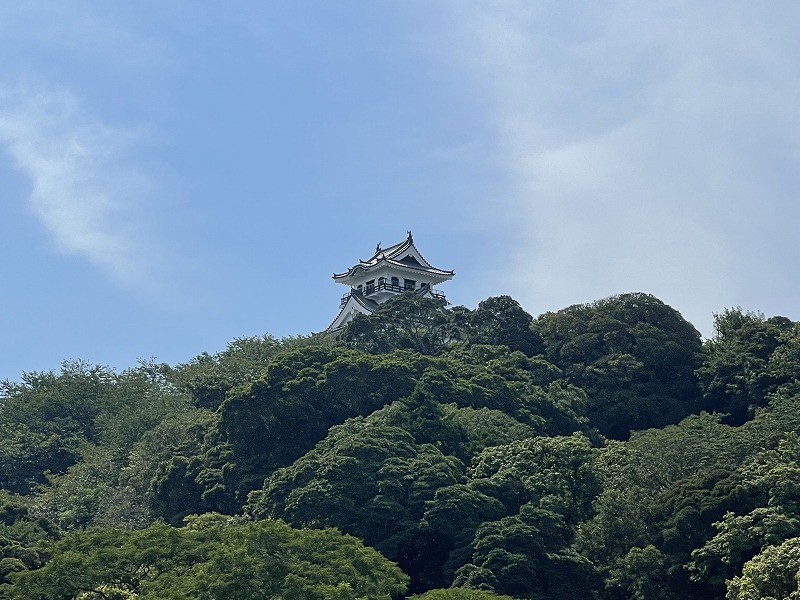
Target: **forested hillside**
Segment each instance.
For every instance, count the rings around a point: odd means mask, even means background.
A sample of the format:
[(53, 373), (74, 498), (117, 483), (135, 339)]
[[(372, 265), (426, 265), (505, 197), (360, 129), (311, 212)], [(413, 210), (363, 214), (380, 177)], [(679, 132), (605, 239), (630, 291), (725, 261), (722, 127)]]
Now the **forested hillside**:
[(122, 372), (81, 362), (65, 362), (59, 372), (31, 373), (0, 387), (0, 599), (47, 600), (211, 599), (384, 600), (598, 599), (623, 600), (798, 598), (800, 589), (800, 323), (730, 308), (716, 316), (714, 336), (707, 341), (675, 310), (648, 294), (626, 294), (533, 317), (507, 296), (488, 298), (474, 310), (444, 305), (409, 292), (337, 333), (277, 340), (269, 336), (236, 340), (218, 354), (204, 354), (177, 366), (150, 363)]

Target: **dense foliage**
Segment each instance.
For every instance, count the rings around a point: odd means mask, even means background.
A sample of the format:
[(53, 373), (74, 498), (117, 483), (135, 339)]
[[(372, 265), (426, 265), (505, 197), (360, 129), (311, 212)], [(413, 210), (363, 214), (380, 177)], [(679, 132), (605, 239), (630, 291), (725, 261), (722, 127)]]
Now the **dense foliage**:
[(473, 311), (405, 294), (337, 333), (280, 340), (267, 336), (234, 340), (226, 350), (175, 366), (146, 363), (121, 373), (81, 362), (66, 362), (58, 372), (24, 374), (18, 382), (0, 382), (0, 599), (213, 599), (236, 598), (479, 600), (595, 598), (609, 600), (800, 598), (800, 323), (730, 308), (716, 316), (715, 335), (707, 341), (673, 309), (652, 296), (636, 292), (531, 318), (510, 296), (488, 298)]

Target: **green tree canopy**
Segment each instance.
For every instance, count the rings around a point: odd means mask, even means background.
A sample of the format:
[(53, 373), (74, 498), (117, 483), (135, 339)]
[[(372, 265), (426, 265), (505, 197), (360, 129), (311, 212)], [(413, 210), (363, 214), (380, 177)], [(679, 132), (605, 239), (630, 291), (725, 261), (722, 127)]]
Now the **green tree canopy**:
[(800, 363), (800, 334), (796, 325), (784, 317), (774, 317), (767, 319), (759, 313), (745, 312), (739, 308), (726, 310), (715, 316), (713, 337), (704, 344), (704, 362), (697, 372), (702, 385), (706, 409), (729, 415), (729, 422), (739, 424), (752, 417), (754, 408), (766, 405), (770, 393), (775, 392), (780, 386), (797, 380)]
[(393, 564), (357, 540), (331, 529), (298, 531), (278, 521), (266, 520), (255, 523), (206, 515), (179, 529), (162, 524), (135, 531), (96, 529), (71, 532), (48, 548), (52, 558), (40, 569), (14, 573), (8, 592), (11, 598), (47, 598), (51, 600), (130, 598), (168, 600), (195, 600), (199, 598), (272, 600), (277, 597), (296, 600), (356, 600), (364, 598), (387, 600), (404, 593), (408, 578)]
[(441, 589), (431, 590), (423, 594), (410, 596), (409, 600), (514, 600), (511, 596), (501, 595), (485, 590), (478, 590), (467, 588), (452, 588), (448, 589)]
[(379, 356), (341, 347), (309, 346), (277, 354), (260, 377), (231, 391), (220, 409), (221, 419), (219, 427), (223, 438), (231, 447), (233, 467), (230, 476), (236, 479), (227, 485), (236, 489), (241, 501), (246, 493), (261, 486), (264, 479), (277, 468), (288, 465), (308, 451), (327, 434), (328, 429), (351, 417), (368, 414), (390, 402), (410, 394), (430, 359), (407, 351), (398, 351)]
[(352, 348), (375, 354), (386, 353), (399, 349), (410, 350), (428, 355), (440, 355), (456, 337), (452, 316), (446, 309), (446, 300), (423, 297), (414, 292), (406, 292), (379, 305), (371, 315), (367, 316), (359, 314), (347, 325), (341, 337), (345, 344)]
[[(329, 435), (310, 452), (290, 466), (278, 470), (266, 479), (262, 490), (252, 493), (246, 507), (247, 513), (259, 518), (270, 517), (281, 518), (296, 526), (308, 527), (333, 526), (359, 537), (399, 563), (412, 578), (416, 587), (440, 582), (440, 576), (428, 562), (440, 560), (431, 546), (439, 542), (418, 526), (426, 503), (439, 488), (458, 482), (463, 476), (464, 467), (458, 459), (443, 455), (433, 444), (418, 444), (410, 433), (399, 427), (359, 417), (332, 428)], [(428, 545), (424, 554), (419, 551), (420, 544)]]
[(183, 409), (189, 404), (186, 395), (177, 391), (166, 381), (164, 365), (146, 363), (118, 374), (106, 368), (78, 361), (64, 362), (61, 372), (26, 374), (20, 383), (0, 382), (0, 423), (5, 435), (0, 436), (0, 483), (4, 488), (21, 493), (29, 493), (35, 485), (47, 483), (47, 474), (62, 474), (81, 459), (86, 447), (101, 446), (111, 462), (118, 463), (123, 460), (142, 434), (156, 425), (168, 415)]
[(13, 573), (40, 568), (47, 558), (41, 551), (41, 542), (58, 538), (60, 531), (49, 519), (35, 516), (30, 509), (31, 499), (27, 497), (16, 496), (0, 490), (0, 600), (6, 600), (10, 597), (5, 593), (3, 584), (8, 584)]
[(800, 537), (794, 537), (776, 546), (769, 546), (756, 556), (745, 564), (742, 574), (729, 581), (727, 598), (731, 600), (767, 600), (772, 599), (795, 600), (800, 598)]
[(702, 363), (700, 333), (676, 311), (651, 295), (631, 292), (589, 304), (573, 306), (554, 313), (546, 313), (533, 322), (533, 328), (543, 339), (548, 359), (562, 370), (569, 381), (586, 391), (588, 398), (587, 415), (591, 423), (605, 435), (617, 439), (627, 439), (630, 431), (665, 426), (701, 409), (695, 370)]
[(237, 338), (229, 344), (225, 350), (214, 355), (203, 353), (186, 363), (181, 364), (170, 371), (169, 376), (176, 386), (189, 391), (196, 406), (215, 409), (224, 401), (226, 393), (235, 386), (257, 378), (277, 353), (311, 343), (310, 338), (286, 338), (279, 340), (269, 335)]
[(509, 296), (491, 297), (480, 302), (476, 310), (469, 315), (467, 320), (467, 340), (472, 344), (503, 345), (514, 351), (519, 351), (529, 357), (544, 353), (544, 346), (541, 336), (531, 328), (533, 317), (523, 310), (517, 301)]

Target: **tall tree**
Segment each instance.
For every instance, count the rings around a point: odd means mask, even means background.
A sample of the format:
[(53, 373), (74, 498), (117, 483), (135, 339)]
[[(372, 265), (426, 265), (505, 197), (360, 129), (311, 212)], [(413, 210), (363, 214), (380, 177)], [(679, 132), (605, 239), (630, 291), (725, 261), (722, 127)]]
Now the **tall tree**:
[(591, 423), (605, 435), (617, 439), (627, 439), (630, 431), (665, 426), (699, 410), (701, 406), (695, 371), (701, 360), (700, 333), (676, 311), (651, 295), (631, 292), (586, 305), (578, 305), (540, 316), (532, 325), (544, 341), (547, 358), (561, 369), (568, 381), (586, 391), (588, 398), (587, 415)]
[(491, 297), (479, 303), (478, 307), (468, 318), (467, 338), (471, 344), (505, 345), (513, 351), (519, 351), (529, 357), (544, 353), (544, 346), (541, 336), (531, 328), (533, 317), (523, 310), (517, 301), (506, 295), (497, 297)]
[(436, 298), (425, 298), (414, 292), (406, 292), (379, 305), (370, 316), (358, 315), (348, 324), (342, 335), (343, 341), (350, 347), (371, 353), (387, 353), (397, 349), (411, 350), (428, 355), (438, 355), (444, 352), (453, 339), (452, 315), (445, 309), (447, 301)]
[(762, 314), (743, 311), (739, 308), (726, 310), (715, 316), (713, 337), (704, 344), (704, 362), (696, 371), (702, 384), (705, 409), (728, 415), (728, 423), (739, 424), (752, 417), (754, 409), (767, 403), (769, 393), (776, 391), (780, 385), (796, 380), (800, 359), (797, 350), (800, 346), (795, 324), (783, 317), (765, 318)]

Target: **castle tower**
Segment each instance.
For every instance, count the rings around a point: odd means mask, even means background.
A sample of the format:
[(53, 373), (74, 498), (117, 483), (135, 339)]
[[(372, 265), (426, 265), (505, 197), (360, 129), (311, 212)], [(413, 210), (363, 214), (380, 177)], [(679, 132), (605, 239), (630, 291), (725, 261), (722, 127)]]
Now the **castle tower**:
[(410, 291), (429, 297), (444, 298), (444, 294), (434, 289), (434, 285), (452, 279), (454, 271), (447, 271), (436, 268), (426, 261), (415, 245), (410, 230), (407, 237), (404, 241), (384, 249), (378, 244), (374, 254), (369, 260), (361, 261), (343, 273), (332, 275), (335, 282), (350, 286), (350, 290), (341, 300), (339, 314), (326, 331), (333, 331), (346, 325), (358, 313), (369, 315), (376, 309), (378, 305), (399, 294)]

